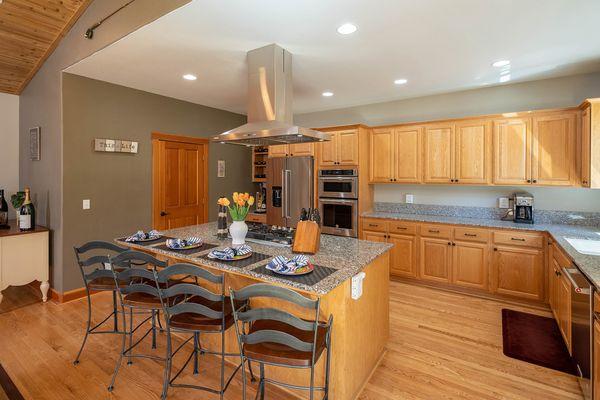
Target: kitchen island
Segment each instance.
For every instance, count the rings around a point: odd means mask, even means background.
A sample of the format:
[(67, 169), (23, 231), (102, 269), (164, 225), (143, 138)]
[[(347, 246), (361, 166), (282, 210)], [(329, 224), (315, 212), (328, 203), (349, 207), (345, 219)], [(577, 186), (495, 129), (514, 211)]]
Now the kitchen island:
[[(196, 236), (204, 239), (204, 245), (194, 252), (180, 252), (167, 249), (163, 239), (146, 245), (129, 243), (117, 238), (118, 243), (134, 249), (145, 251), (172, 262), (186, 262), (201, 266), (215, 272), (225, 272), (225, 287), (238, 289), (254, 283), (265, 282), (290, 288), (310, 297), (321, 299), (320, 319), (325, 321), (333, 314), (333, 320), (330, 383), (330, 399), (352, 400), (356, 398), (383, 356), (389, 333), (389, 254), (390, 244), (370, 242), (351, 238), (322, 235), (320, 249), (317, 254), (309, 256), (316, 270), (304, 278), (296, 277), (288, 278), (275, 275), (263, 268), (273, 256), (282, 255), (289, 258), (293, 256), (290, 248), (259, 244), (248, 242), (254, 253), (253, 257), (244, 262), (238, 261), (231, 263), (207, 259), (206, 255), (210, 250), (231, 246), (230, 239), (221, 240), (216, 237), (216, 223), (205, 224), (163, 231), (165, 238), (181, 238)], [(308, 385), (309, 370), (275, 368), (266, 366), (266, 377), (293, 384)], [(354, 300), (351, 295), (352, 277), (361, 272), (365, 273), (362, 296)], [(326, 357), (322, 356), (316, 367), (316, 386), (323, 385)], [(226, 344), (229, 351), (238, 351), (234, 329), (229, 329)], [(219, 349), (218, 340), (207, 335), (201, 342), (212, 349)], [(298, 309), (291, 309), (287, 306), (290, 311), (306, 318), (311, 318), (310, 313), (300, 314)], [(308, 396), (306, 392), (294, 391), (293, 395), (303, 398)], [(285, 303), (268, 301), (274, 307), (286, 307)]]

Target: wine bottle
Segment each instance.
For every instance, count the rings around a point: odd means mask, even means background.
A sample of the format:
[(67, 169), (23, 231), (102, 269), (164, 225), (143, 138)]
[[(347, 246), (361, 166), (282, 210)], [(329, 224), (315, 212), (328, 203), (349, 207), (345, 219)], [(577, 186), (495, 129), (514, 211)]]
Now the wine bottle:
[(0, 226), (6, 226), (8, 223), (8, 206), (6, 200), (5, 202), (4, 194), (4, 190), (0, 188)]
[(35, 229), (35, 209), (31, 201), (30, 196), (30, 189), (25, 187), (25, 198), (23, 204), (20, 209), (19, 222), (19, 229), (22, 231), (26, 231)]

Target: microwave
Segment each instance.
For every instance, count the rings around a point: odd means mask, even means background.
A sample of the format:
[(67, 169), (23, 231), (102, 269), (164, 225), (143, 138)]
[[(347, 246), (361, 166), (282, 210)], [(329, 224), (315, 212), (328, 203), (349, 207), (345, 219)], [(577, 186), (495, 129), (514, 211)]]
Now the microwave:
[(332, 170), (320, 170), (318, 177), (318, 198), (333, 198), (358, 199), (358, 171), (355, 169), (334, 169)]

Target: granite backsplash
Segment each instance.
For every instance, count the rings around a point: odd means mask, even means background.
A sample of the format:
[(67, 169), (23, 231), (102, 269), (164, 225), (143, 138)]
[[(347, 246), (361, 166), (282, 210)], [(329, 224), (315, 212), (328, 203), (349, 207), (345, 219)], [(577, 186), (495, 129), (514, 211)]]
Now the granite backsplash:
[[(375, 202), (373, 211), (378, 212), (383, 212), (407, 214), (414, 214), (483, 219), (500, 219), (506, 213), (506, 209), (484, 207), (452, 206), (400, 203)], [(590, 212), (547, 210), (538, 210), (534, 209), (534, 219), (536, 223), (543, 224), (549, 224), (572, 225), (600, 227), (600, 213)]]

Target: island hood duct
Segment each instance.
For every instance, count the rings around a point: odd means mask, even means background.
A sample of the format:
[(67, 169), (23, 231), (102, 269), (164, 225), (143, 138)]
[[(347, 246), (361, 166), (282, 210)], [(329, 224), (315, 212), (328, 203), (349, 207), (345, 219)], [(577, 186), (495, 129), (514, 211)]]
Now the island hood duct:
[(292, 54), (274, 43), (267, 46), (247, 52), (248, 76), (248, 98), (247, 117), (248, 123), (214, 137), (213, 141), (225, 143), (255, 146), (265, 146), (283, 144), (289, 144), (330, 140), (330, 134), (294, 125), (292, 107), (293, 99), (292, 66)]

